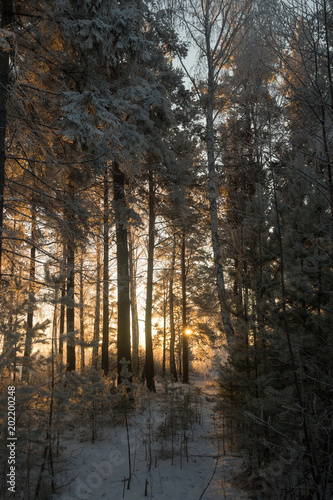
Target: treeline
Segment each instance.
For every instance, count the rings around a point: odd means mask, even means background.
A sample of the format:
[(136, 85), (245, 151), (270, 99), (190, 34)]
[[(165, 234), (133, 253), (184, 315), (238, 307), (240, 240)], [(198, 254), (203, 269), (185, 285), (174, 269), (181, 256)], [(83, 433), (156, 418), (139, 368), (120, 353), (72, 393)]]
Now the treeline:
[[(9, 68), (2, 86), (3, 110), (2, 142), (6, 151), (1, 166), (5, 181), (1, 198), (3, 223), (2, 241), (2, 317), (3, 365), (14, 372), (17, 364), (22, 364), (24, 381), (36, 367), (38, 344), (47, 342), (48, 348), (41, 351), (47, 358), (51, 349), (67, 366), (68, 371), (83, 370), (88, 362), (108, 375), (112, 353), (117, 355), (116, 368), (121, 382), (121, 360), (134, 361), (129, 368), (135, 376), (146, 377), (149, 388), (154, 390), (154, 372), (152, 342), (152, 311), (153, 293), (159, 293), (157, 286), (153, 291), (154, 251), (164, 246), (159, 273), (162, 284), (173, 300), (174, 272), (183, 265), (183, 282), (188, 265), (183, 254), (193, 224), (187, 188), (197, 182), (191, 173), (196, 146), (189, 130), (190, 117), (195, 115), (190, 92), (184, 88), (181, 72), (173, 67), (172, 58), (176, 49), (185, 54), (185, 47), (170, 24), (166, 11), (156, 10), (140, 2), (90, 2), (79, 5), (75, 2), (32, 2), (29, 6), (22, 2), (3, 2), (2, 56)], [(144, 275), (145, 325), (146, 350), (143, 362), (139, 368), (139, 334), (137, 297), (138, 277)], [(171, 352), (175, 347), (175, 329), (173, 325)]]
[[(23, 382), (31, 382), (43, 364), (83, 373), (91, 366), (107, 375), (116, 369), (121, 384), (124, 358), (135, 380), (145, 380), (150, 391), (155, 389), (154, 354), (162, 347), (161, 372), (188, 382), (189, 344), (193, 355), (205, 357), (212, 347), (228, 350), (228, 360), (220, 370), (221, 405), (234, 441), (248, 452), (246, 484), (260, 498), (330, 498), (332, 494), (332, 233), (333, 223), (332, 136), (333, 101), (332, 58), (333, 4), (324, 0), (311, 3), (232, 0), (198, 2), (86, 1), (2, 2), (0, 113), (1, 330), (2, 340), (1, 368), (9, 378), (21, 364)], [(139, 352), (139, 317), (144, 307), (145, 354)], [(197, 50), (196, 66), (187, 57), (187, 47)]]

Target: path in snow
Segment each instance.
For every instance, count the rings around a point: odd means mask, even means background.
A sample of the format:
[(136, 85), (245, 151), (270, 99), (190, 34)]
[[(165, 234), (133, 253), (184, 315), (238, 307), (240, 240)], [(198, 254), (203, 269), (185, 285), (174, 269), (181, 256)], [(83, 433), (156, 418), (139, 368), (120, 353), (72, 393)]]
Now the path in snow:
[[(69, 440), (61, 443), (65, 448), (64, 453), (68, 462), (67, 473), (60, 476), (60, 482), (67, 485), (60, 494), (53, 495), (54, 500), (139, 500), (155, 499), (160, 500), (239, 500), (248, 498), (244, 492), (237, 491), (232, 484), (233, 475), (240, 471), (242, 459), (224, 452), (223, 440), (219, 420), (213, 410), (216, 390), (213, 384), (200, 380), (195, 382), (197, 396), (190, 406), (195, 409), (198, 422), (185, 432), (179, 430), (172, 432), (171, 428), (165, 425), (166, 415), (170, 410), (170, 402), (167, 410), (161, 384), (157, 384), (157, 395), (147, 395), (142, 405), (145, 409), (139, 409), (129, 416), (129, 437), (124, 426), (103, 429), (98, 440), (93, 444), (76, 440)], [(174, 384), (169, 390), (169, 402), (173, 390), (175, 399), (182, 398), (187, 388), (179, 384)], [(127, 490), (129, 473), (128, 458), (128, 436), (131, 450), (131, 480)], [(177, 411), (176, 405), (172, 411)]]

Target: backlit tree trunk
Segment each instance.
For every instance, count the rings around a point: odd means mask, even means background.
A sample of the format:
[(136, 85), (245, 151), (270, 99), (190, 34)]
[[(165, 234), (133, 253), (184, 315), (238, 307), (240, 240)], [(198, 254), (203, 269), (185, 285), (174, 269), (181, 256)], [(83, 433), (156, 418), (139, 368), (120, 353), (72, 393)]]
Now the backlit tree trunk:
[(162, 369), (162, 375), (164, 379), (166, 372), (166, 325), (167, 305), (167, 293), (166, 284), (163, 278), (163, 348)]
[(83, 263), (84, 261), (83, 254), (81, 254), (80, 271), (80, 326), (80, 340), (81, 344), (80, 349), (81, 354), (80, 363), (80, 368), (81, 374), (84, 370), (85, 366), (85, 354), (84, 339), (85, 341), (84, 334), (84, 294), (83, 271)]
[(130, 290), (131, 312), (132, 341), (132, 371), (137, 378), (139, 375), (139, 323), (138, 319), (137, 296), (137, 262), (136, 251), (134, 247), (133, 236), (132, 232), (128, 232), (129, 240), (129, 259), (130, 281)]
[(114, 199), (115, 207), (116, 229), (117, 263), (117, 285), (118, 295), (117, 299), (118, 313), (117, 346), (118, 372), (118, 383), (122, 382), (121, 372), (122, 370), (122, 360), (125, 359), (128, 363), (128, 370), (131, 371), (131, 366), (130, 311), (129, 277), (128, 260), (128, 241), (126, 211), (127, 207), (125, 193), (125, 174), (119, 169), (119, 164), (115, 161), (113, 166)]
[[(31, 354), (32, 346), (32, 330), (33, 326), (34, 304), (34, 286), (36, 270), (36, 248), (35, 244), (36, 228), (36, 210), (34, 205), (32, 205), (31, 210), (31, 237), (30, 260), (29, 283), (29, 298), (27, 318), (27, 326), (25, 343), (24, 358), (30, 358)], [(28, 382), (29, 380), (29, 371), (27, 367), (23, 365), (22, 372), (22, 379)]]
[(105, 376), (108, 376), (109, 366), (109, 357), (108, 353), (109, 345), (109, 188), (107, 174), (105, 174), (104, 181), (104, 209), (103, 232), (103, 253), (104, 257), (103, 266), (103, 321), (102, 344), (102, 369)]
[(205, 80), (201, 79), (197, 81), (195, 76), (190, 73), (181, 56), (180, 61), (185, 72), (191, 81), (205, 118), (206, 133), (205, 138), (207, 156), (208, 176), (208, 195), (210, 215), (211, 237), (214, 256), (214, 265), (219, 303), (224, 331), (229, 345), (233, 343), (234, 333), (224, 279), (224, 269), (219, 232), (219, 221), (217, 203), (216, 173), (215, 126), (216, 121), (223, 109), (222, 101), (217, 95), (217, 89), (221, 82), (222, 70), (229, 62), (232, 55), (233, 43), (251, 7), (251, 2), (244, 1), (241, 6), (231, 0), (207, 0), (203, 2), (199, 0), (192, 0), (185, 5), (182, 17), (182, 23), (193, 43), (198, 50), (200, 63), (206, 71)]
[(209, 201), (210, 212), (211, 234), (214, 257), (214, 262), (219, 302), (225, 334), (229, 345), (230, 345), (234, 336), (234, 332), (230, 316), (227, 300), (224, 278), (224, 269), (220, 242), (217, 206), (216, 174), (215, 167), (214, 125), (214, 97), (215, 91), (213, 58), (210, 48), (210, 36), (207, 29), (206, 41), (208, 65), (208, 84), (207, 99), (206, 122), (206, 139), (207, 147), (208, 169)]
[(189, 351), (188, 342), (187, 319), (187, 311), (186, 288), (186, 264), (185, 260), (186, 250), (186, 244), (185, 231), (182, 235), (181, 256), (181, 267), (182, 289), (182, 322), (183, 330), (182, 334), (183, 352), (183, 376), (182, 383), (189, 383)]
[[(68, 301), (66, 309), (67, 329), (67, 371), (71, 371), (75, 370), (76, 366), (75, 339), (75, 320), (74, 297), (75, 248), (73, 222), (71, 218), (71, 211), (69, 206), (67, 205), (66, 210), (66, 217), (68, 224), (67, 253), (67, 271), (68, 275), (67, 282), (67, 301)], [(74, 180), (70, 174), (68, 184), (68, 198), (67, 203), (74, 200)]]
[(153, 270), (154, 248), (155, 215), (155, 206), (154, 181), (152, 171), (149, 174), (149, 223), (148, 246), (148, 258), (147, 279), (146, 300), (145, 323), (146, 360), (145, 360), (144, 375), (146, 379), (148, 389), (155, 392), (154, 371), (153, 346), (152, 345), (152, 305), (153, 283)]
[(172, 255), (171, 268), (170, 272), (169, 293), (169, 303), (170, 325), (170, 373), (171, 377), (174, 381), (178, 380), (177, 376), (177, 372), (175, 360), (175, 332), (174, 309), (174, 297), (173, 288), (175, 265), (176, 241), (174, 236)]
[(100, 312), (101, 278), (101, 259), (100, 236), (100, 230), (98, 230), (97, 238), (96, 251), (96, 295), (95, 304), (94, 327), (94, 332), (93, 336), (94, 344), (92, 355), (92, 363), (95, 369), (99, 368), (98, 367), (99, 340), (100, 316)]
[(63, 301), (66, 296), (66, 285), (64, 282), (61, 287), (61, 301), (60, 312), (59, 333), (59, 353), (61, 361), (62, 363), (63, 361), (63, 338), (65, 330), (65, 305)]

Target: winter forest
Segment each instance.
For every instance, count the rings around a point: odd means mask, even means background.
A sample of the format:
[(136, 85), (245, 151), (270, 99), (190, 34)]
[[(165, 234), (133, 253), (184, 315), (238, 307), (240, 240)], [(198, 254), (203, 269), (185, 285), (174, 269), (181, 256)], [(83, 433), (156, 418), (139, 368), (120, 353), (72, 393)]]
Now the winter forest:
[(0, 47), (0, 421), (1, 499), (48, 500), (104, 499), (215, 500), (223, 499), (330, 500), (333, 494), (333, 0), (1, 0)]

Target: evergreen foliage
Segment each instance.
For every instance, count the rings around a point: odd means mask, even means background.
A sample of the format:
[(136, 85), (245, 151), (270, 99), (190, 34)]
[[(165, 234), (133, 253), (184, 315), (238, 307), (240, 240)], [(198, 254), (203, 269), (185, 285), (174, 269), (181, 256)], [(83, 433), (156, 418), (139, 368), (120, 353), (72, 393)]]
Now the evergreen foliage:
[[(332, 43), (333, 14), (331, 1), (233, 1), (65, 0), (34, 0), (30, 2), (3, 0), (1, 7), (0, 52), (0, 396), (4, 404), (8, 386), (16, 385), (19, 491), (28, 498), (45, 498), (55, 490), (59, 435), (77, 431), (79, 439), (97, 440), (100, 426), (120, 422), (127, 428), (129, 473), (128, 488), (131, 480), (130, 421), (141, 392), (133, 383), (143, 379), (153, 393), (157, 376), (161, 376), (167, 392), (164, 422), (158, 427), (158, 438), (172, 437), (171, 457), (186, 455), (188, 434), (199, 417), (194, 394), (167, 383), (188, 379), (192, 365), (219, 366), (220, 399), (218, 405), (226, 421), (231, 442), (247, 454), (246, 469), (241, 479), (256, 498), (314, 498), (325, 500), (332, 497), (332, 409), (333, 219), (332, 136), (333, 116)], [(6, 430), (2, 428), (0, 447), (5, 456)], [(189, 63), (194, 47), (197, 51), (196, 68)], [(145, 330), (145, 355), (139, 344)], [(8, 467), (3, 461), (3, 486)], [(7, 419), (2, 405), (0, 421)]]

